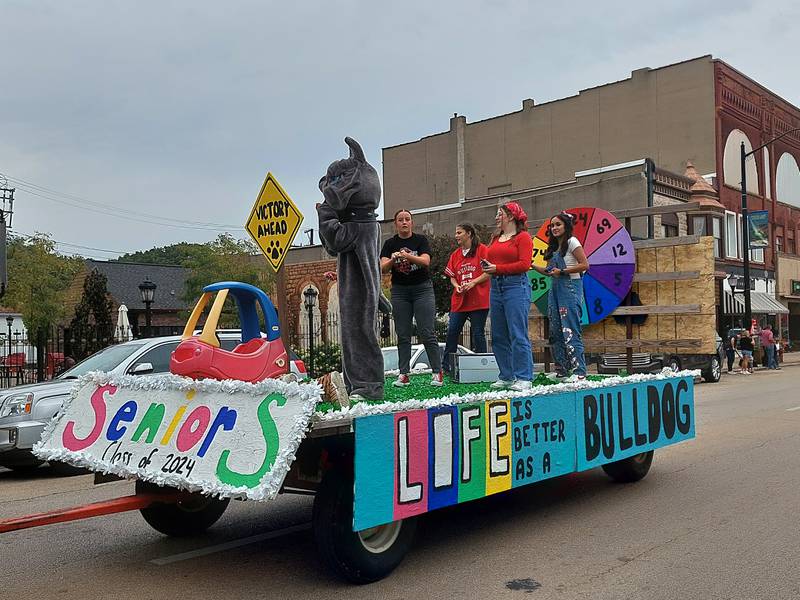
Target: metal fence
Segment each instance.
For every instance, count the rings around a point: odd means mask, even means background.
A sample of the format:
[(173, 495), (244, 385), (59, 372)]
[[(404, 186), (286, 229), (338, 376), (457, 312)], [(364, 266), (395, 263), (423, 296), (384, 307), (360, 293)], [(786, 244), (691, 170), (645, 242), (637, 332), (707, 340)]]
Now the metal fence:
[(71, 332), (68, 328), (54, 326), (42, 334), (38, 340), (27, 331), (9, 328), (4, 332), (0, 331), (0, 388), (7, 388), (49, 380), (89, 355), (116, 342), (111, 333), (104, 333), (92, 327), (82, 332)]

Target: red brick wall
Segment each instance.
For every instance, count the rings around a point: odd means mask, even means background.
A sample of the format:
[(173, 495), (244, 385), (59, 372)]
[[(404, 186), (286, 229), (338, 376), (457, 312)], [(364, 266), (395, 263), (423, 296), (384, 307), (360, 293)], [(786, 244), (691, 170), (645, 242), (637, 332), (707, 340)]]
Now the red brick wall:
[(301, 305), (303, 292), (311, 283), (320, 292), (317, 301), (324, 324), (327, 315), (329, 294), (332, 283), (325, 278), (323, 274), (328, 271), (336, 271), (336, 259), (315, 262), (291, 264), (285, 264), (286, 274), (286, 299), (289, 310), (288, 318), (289, 328), (289, 340), (297, 339), (299, 314), (297, 308)]
[[(737, 189), (740, 181), (725, 182), (723, 174), (723, 158), (725, 143), (731, 130), (738, 129), (745, 133), (755, 148), (778, 136), (787, 126), (791, 128), (800, 126), (800, 110), (723, 62), (716, 61), (717, 142), (716, 159), (719, 187), (719, 200), (727, 209), (739, 213), (741, 205), (741, 192)], [(795, 255), (800, 251), (797, 242), (800, 238), (800, 209), (774, 200), (776, 196), (775, 175), (778, 160), (784, 152), (790, 152), (800, 164), (800, 134), (792, 134), (770, 145), (770, 173), (765, 173), (761, 151), (757, 153), (756, 167), (759, 179), (759, 194), (748, 193), (748, 210), (768, 210), (772, 233), (782, 237), (785, 253), (788, 239), (795, 239)], [(765, 248), (765, 268), (772, 271), (775, 267), (774, 237), (769, 248)], [(766, 178), (769, 178), (772, 198), (768, 199), (764, 197)], [(722, 259), (726, 263), (741, 265), (741, 261)]]

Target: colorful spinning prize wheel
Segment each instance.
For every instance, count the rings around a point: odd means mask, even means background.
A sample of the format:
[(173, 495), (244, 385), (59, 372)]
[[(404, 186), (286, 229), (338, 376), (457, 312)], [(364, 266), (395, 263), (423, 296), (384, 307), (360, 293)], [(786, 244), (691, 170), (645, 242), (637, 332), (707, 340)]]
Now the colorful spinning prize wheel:
[[(583, 289), (584, 293), (581, 322), (584, 326), (600, 321), (616, 309), (630, 289), (635, 271), (635, 254), (631, 237), (620, 222), (606, 210), (588, 207), (579, 207), (566, 210), (577, 217), (572, 234), (581, 242), (591, 267), (583, 276)], [(552, 279), (532, 270), (527, 273), (531, 283), (532, 301), (542, 315), (547, 316), (548, 294)], [(533, 240), (532, 265), (546, 266), (544, 255), (547, 249), (549, 218), (541, 227)]]

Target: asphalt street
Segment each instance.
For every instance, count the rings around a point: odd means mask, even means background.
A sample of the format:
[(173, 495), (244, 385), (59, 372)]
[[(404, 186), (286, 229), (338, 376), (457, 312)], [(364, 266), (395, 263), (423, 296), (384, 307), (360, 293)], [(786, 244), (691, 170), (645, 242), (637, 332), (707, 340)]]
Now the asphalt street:
[[(657, 451), (650, 474), (638, 484), (613, 484), (599, 468), (425, 515), (412, 553), (390, 577), (370, 586), (352, 587), (328, 575), (317, 562), (310, 528), (311, 497), (283, 496), (269, 504), (234, 502), (219, 522), (203, 536), (170, 540), (149, 528), (137, 511), (0, 535), (0, 588), (4, 598), (175, 598), (179, 597), (246, 598), (385, 598), (666, 599), (800, 599), (800, 507), (800, 365), (790, 365), (777, 372), (759, 371), (751, 376), (725, 374), (720, 383), (696, 385), (697, 439)], [(92, 476), (57, 477), (47, 466), (25, 477), (0, 469), (0, 519), (131, 494), (133, 485), (122, 481), (93, 487)]]

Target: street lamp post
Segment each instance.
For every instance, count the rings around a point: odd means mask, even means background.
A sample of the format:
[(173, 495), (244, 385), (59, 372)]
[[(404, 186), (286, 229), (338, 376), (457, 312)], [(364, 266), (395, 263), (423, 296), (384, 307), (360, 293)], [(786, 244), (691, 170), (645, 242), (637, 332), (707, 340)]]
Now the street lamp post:
[(313, 315), (313, 311), (318, 293), (313, 287), (309, 286), (303, 293), (304, 299), (304, 305), (307, 311), (308, 323), (309, 363), (309, 374), (313, 377), (315, 372), (314, 365), (314, 336)]
[(10, 363), (12, 351), (12, 328), (14, 320), (12, 316), (7, 316), (6, 320), (7, 324), (8, 332), (8, 352), (6, 360), (6, 369), (5, 371), (7, 379), (10, 385)]
[(741, 189), (742, 240), (744, 281), (745, 327), (750, 331), (752, 327), (751, 294), (750, 277), (750, 262), (749, 233), (746, 176), (746, 159), (760, 150), (780, 139), (792, 133), (800, 131), (800, 127), (787, 131), (756, 148), (747, 153), (743, 140), (740, 147)]
[(151, 304), (153, 303), (155, 291), (158, 286), (147, 278), (143, 282), (139, 284), (138, 288), (140, 292), (142, 301), (145, 305), (145, 311), (146, 333), (145, 337), (151, 337)]

